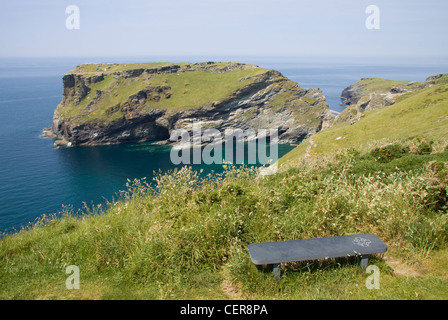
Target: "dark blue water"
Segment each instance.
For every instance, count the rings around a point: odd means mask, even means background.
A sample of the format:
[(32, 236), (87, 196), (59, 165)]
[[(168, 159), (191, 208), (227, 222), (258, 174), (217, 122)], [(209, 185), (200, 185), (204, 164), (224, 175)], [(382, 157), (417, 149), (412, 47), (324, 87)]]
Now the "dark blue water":
[[(170, 162), (169, 147), (130, 144), (111, 146), (66, 148), (56, 149), (53, 145), (53, 140), (41, 138), (42, 128), (50, 126), (54, 110), (62, 96), (62, 76), (78, 64), (85, 62), (122, 62), (161, 61), (167, 59), (133, 59), (0, 59), (0, 231), (10, 231), (28, 224), (44, 214), (53, 214), (61, 211), (64, 206), (71, 207), (75, 211), (83, 207), (85, 202), (88, 206), (109, 201), (125, 188), (127, 179), (146, 177), (150, 181), (154, 171), (174, 169), (176, 167)], [(322, 89), (332, 109), (338, 111), (342, 110), (339, 97), (343, 89), (363, 77), (380, 77), (397, 79), (423, 81), (429, 75), (448, 72), (448, 67), (429, 66), (397, 67), (339, 64), (306, 63), (302, 61), (291, 63), (269, 60), (263, 61), (246, 59), (232, 60), (257, 64), (262, 67), (276, 69), (291, 79), (297, 81), (303, 87), (317, 87)], [(279, 157), (290, 150), (291, 146), (279, 146)], [(169, 59), (173, 61), (203, 61), (208, 59)], [(212, 170), (219, 171), (217, 167), (205, 167), (206, 172)], [(196, 165), (195, 169), (204, 168)]]

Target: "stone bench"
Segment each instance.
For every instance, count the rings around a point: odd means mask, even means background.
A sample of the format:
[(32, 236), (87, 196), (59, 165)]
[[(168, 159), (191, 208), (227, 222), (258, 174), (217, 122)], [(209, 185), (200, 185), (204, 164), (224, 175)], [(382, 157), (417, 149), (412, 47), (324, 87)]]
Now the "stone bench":
[(313, 260), (356, 256), (361, 257), (360, 268), (367, 268), (369, 255), (387, 252), (387, 245), (374, 234), (358, 234), (356, 235), (351, 235), (321, 238), (308, 239), (259, 243), (249, 244), (248, 249), (252, 262), (256, 265), (272, 265), (273, 269), (273, 275), (280, 280), (281, 272), (281, 263), (294, 262)]

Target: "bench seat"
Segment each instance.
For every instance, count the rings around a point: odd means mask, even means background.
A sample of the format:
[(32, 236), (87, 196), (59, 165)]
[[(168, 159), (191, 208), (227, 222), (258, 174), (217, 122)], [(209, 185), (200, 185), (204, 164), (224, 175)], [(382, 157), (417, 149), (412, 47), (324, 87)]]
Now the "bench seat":
[(371, 254), (383, 253), (387, 251), (387, 245), (374, 234), (359, 234), (355, 235), (351, 235), (321, 238), (259, 243), (249, 244), (248, 249), (252, 262), (256, 265), (273, 265), (274, 269), (274, 274), (278, 279), (280, 276), (280, 264), (282, 263), (334, 258), (357, 256), (361, 257), (361, 267), (366, 269), (368, 261), (368, 256)]

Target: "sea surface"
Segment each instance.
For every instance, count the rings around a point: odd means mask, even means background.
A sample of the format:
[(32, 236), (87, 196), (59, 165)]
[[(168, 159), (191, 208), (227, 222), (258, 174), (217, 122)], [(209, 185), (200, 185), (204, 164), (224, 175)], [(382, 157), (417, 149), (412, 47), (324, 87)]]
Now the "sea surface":
[[(0, 232), (9, 233), (28, 225), (43, 215), (57, 214), (67, 207), (75, 212), (85, 206), (105, 204), (118, 196), (126, 187), (126, 181), (145, 177), (150, 182), (155, 170), (165, 172), (177, 167), (170, 162), (170, 147), (145, 144), (129, 144), (108, 146), (60, 148), (54, 148), (53, 139), (41, 138), (43, 128), (51, 126), (53, 112), (62, 97), (62, 76), (80, 63), (89, 62), (141, 62), (168, 61), (179, 62), (184, 61), (195, 62), (209, 60), (200, 58), (191, 59), (133, 58), (35, 58), (0, 59)], [(296, 81), (303, 87), (320, 88), (327, 97), (327, 102), (332, 110), (339, 112), (344, 108), (340, 96), (343, 89), (364, 77), (380, 77), (401, 80), (423, 81), (430, 75), (448, 72), (448, 67), (434, 64), (428, 65), (372, 65), (368, 63), (311, 61), (260, 58), (254, 59), (246, 58), (232, 60), (256, 64), (262, 67), (277, 70), (290, 79)], [(204, 169), (203, 174), (212, 171), (219, 171), (222, 166), (195, 165), (194, 170)], [(280, 145), (279, 150), (279, 157), (293, 148), (289, 145)]]

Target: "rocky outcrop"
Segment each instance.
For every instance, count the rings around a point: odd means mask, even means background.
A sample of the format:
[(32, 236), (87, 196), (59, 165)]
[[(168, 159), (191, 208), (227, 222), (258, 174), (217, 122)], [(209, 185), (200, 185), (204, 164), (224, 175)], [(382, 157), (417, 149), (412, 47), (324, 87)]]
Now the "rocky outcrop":
[(277, 71), (263, 69), (256, 66), (239, 63), (227, 63), (205, 62), (193, 64), (188, 63), (163, 65), (143, 64), (121, 65), (117, 64), (81, 65), (63, 77), (63, 97), (54, 114), (52, 130), (61, 140), (74, 145), (96, 145), (135, 142), (167, 140), (174, 129), (184, 128), (190, 131), (194, 122), (201, 122), (202, 128), (212, 128), (222, 131), (229, 128), (251, 129), (255, 130), (278, 128), (280, 143), (292, 143), (304, 140), (322, 129), (334, 118), (321, 91), (317, 89), (303, 89), (296, 83), (289, 80)]
[(374, 85), (384, 80), (385, 79), (366, 78), (362, 78), (361, 81), (343, 90), (341, 96), (345, 101), (346, 105), (353, 106), (358, 105), (361, 112), (372, 110), (384, 107), (396, 103), (395, 98), (399, 95), (411, 92), (415, 86), (416, 82), (409, 82), (404, 85), (401, 85), (397, 82), (396, 84), (391, 81), (387, 80), (390, 84), (385, 88), (378, 88)]
[(118, 119), (106, 124), (99, 122), (91, 122), (79, 123), (62, 119), (56, 115), (54, 116), (52, 129), (61, 140), (72, 143), (70, 145), (97, 145), (133, 142), (155, 141), (169, 139), (169, 131), (164, 125), (158, 125), (159, 120), (164, 114), (163, 110), (154, 112), (130, 119), (122, 118)]
[(360, 81), (344, 89), (341, 96), (345, 101), (347, 108), (336, 117), (335, 123), (344, 122), (350, 120), (352, 124), (356, 122), (361, 118), (363, 113), (369, 111), (381, 108), (395, 104), (397, 100), (400, 96), (414, 91), (422, 87), (421, 83), (413, 81), (398, 81), (376, 78), (362, 78)]
[(363, 78), (358, 82), (344, 89), (341, 95), (348, 107), (335, 118), (334, 123), (349, 121), (353, 124), (357, 122), (362, 117), (364, 112), (389, 106), (395, 104), (400, 98), (403, 95), (409, 94), (431, 86), (443, 83), (448, 83), (448, 74), (439, 74), (428, 77), (423, 83), (413, 81), (400, 81), (377, 78)]

